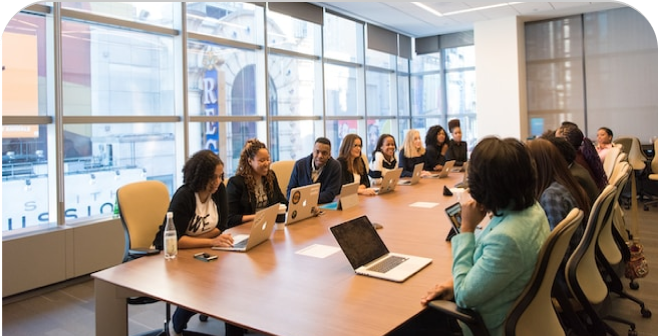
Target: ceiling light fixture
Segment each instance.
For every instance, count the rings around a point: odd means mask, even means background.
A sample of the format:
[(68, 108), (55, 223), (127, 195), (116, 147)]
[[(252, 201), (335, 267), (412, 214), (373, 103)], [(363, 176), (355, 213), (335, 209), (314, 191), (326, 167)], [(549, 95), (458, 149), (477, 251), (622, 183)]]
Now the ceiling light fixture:
[(444, 13), (443, 16), (446, 16), (460, 14), (465, 13), (482, 10), (500, 7), (512, 5), (522, 3), (520, 2), (513, 2), (509, 3), (502, 3), (494, 5), (479, 7), (456, 11), (452, 12)]
[(435, 15), (442, 18), (443, 14), (422, 3), (418, 2), (413, 2), (411, 3)]

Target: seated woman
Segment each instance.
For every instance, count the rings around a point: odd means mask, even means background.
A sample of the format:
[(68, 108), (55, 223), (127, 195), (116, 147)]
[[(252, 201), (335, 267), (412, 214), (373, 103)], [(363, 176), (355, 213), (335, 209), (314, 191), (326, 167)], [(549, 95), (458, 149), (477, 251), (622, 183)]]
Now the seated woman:
[(370, 166), (369, 176), (373, 179), (373, 183), (380, 184), (384, 174), (389, 171), (397, 168), (397, 162), (395, 154), (397, 147), (394, 137), (390, 134), (384, 133), (378, 139), (375, 149), (372, 154), (372, 160)]
[(366, 165), (362, 157), (361, 151), (363, 143), (361, 137), (356, 134), (347, 134), (342, 140), (339, 152), (339, 157), (336, 159), (340, 162), (342, 169), (341, 175), (342, 177), (342, 185), (352, 183), (356, 181), (360, 181), (358, 192), (361, 195), (373, 196), (376, 195), (375, 191), (370, 187), (370, 183), (368, 175), (366, 171)]
[[(403, 142), (403, 146), (400, 150), (399, 155), (399, 167), (404, 168), (400, 177), (411, 177), (415, 166), (420, 163), (425, 164), (425, 148), (423, 145), (419, 131), (414, 129), (409, 129), (406, 134)], [(429, 171), (423, 170), (420, 176), (426, 176), (430, 175)]]
[(538, 181), (535, 194), (540, 204), (546, 213), (551, 230), (564, 219), (573, 208), (579, 208), (587, 215), (590, 210), (590, 206), (588, 196), (571, 173), (564, 158), (556, 147), (549, 141), (543, 138), (539, 138), (528, 142), (527, 147), (536, 164)]
[(613, 133), (611, 129), (607, 127), (600, 127), (597, 132), (597, 142), (596, 149), (600, 158), (601, 162), (604, 162), (606, 156), (610, 149), (616, 145), (612, 141), (613, 137)]
[(555, 135), (565, 137), (576, 150), (576, 157), (575, 161), (587, 169), (598, 187), (600, 192), (607, 186), (608, 180), (601, 161), (591, 140), (585, 137), (582, 132), (578, 127), (571, 123), (572, 124), (565, 124), (557, 130)]
[[(540, 248), (549, 235), (549, 226), (545, 213), (535, 199), (536, 178), (532, 161), (527, 150), (521, 142), (515, 139), (501, 139), (493, 137), (487, 137), (479, 142), (472, 153), (468, 170), (470, 191), (472, 200), (462, 204), (462, 219), (461, 232), (451, 238), (453, 260), (452, 278), (430, 289), (421, 299), (422, 306), (435, 299), (454, 299), (458, 306), (475, 310), (480, 314), (486, 327), (491, 335), (504, 335), (503, 324), (513, 304), (528, 283), (534, 270)], [(450, 319), (435, 310), (427, 309), (419, 315), (418, 320), (433, 323), (439, 327), (450, 324), (435, 322)], [(402, 326), (400, 335), (416, 335), (415, 330), (428, 330), (409, 322)], [(473, 232), (486, 216), (492, 217), (485, 228), (477, 235)], [(463, 328), (464, 334), (468, 334), (468, 328)], [(437, 336), (446, 330), (437, 330)], [(422, 316), (433, 314), (431, 318)]]
[(448, 125), (452, 138), (449, 142), (448, 147), (446, 154), (446, 161), (455, 160), (455, 166), (462, 166), (467, 160), (467, 151), (468, 147), (466, 142), (462, 140), (462, 133), (459, 119), (451, 119)]
[(268, 207), (277, 203), (289, 204), (281, 190), (275, 173), (270, 168), (271, 162), (269, 152), (265, 145), (257, 139), (250, 139), (246, 144), (241, 153), (236, 174), (229, 179), (227, 187), (229, 211), (228, 212), (228, 226), (233, 227), (254, 219), (257, 211)]
[(425, 170), (432, 172), (433, 171), (441, 171), (446, 161), (445, 156), (449, 147), (445, 130), (439, 125), (433, 125), (428, 131), (425, 138), (426, 153), (425, 154)]

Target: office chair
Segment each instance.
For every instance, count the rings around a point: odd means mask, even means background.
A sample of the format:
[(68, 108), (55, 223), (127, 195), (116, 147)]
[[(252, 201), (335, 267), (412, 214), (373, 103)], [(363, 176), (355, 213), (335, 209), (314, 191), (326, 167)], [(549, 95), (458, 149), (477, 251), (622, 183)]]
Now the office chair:
[[(574, 232), (582, 222), (583, 214), (581, 210), (574, 208), (553, 230), (540, 249), (532, 277), (519, 297), (513, 305), (504, 323), (505, 335), (535, 335), (539, 329), (542, 335), (553, 336), (562, 336), (567, 334), (553, 306), (551, 295), (553, 284)], [(473, 310), (457, 307), (454, 301), (440, 300), (429, 301), (428, 306), (455, 318), (465, 323), (475, 336), (488, 336), (489, 333), (479, 314)]]
[[(169, 205), (169, 190), (161, 181), (149, 180), (131, 183), (120, 187), (117, 191), (117, 197), (119, 212), (127, 240), (126, 252), (124, 256), (124, 262), (152, 254), (160, 254), (157, 250), (150, 248), (160, 226), (164, 221)], [(145, 333), (140, 335), (169, 336), (169, 325), (171, 313), (171, 305), (167, 302), (163, 328)], [(133, 305), (154, 303), (159, 301), (149, 297), (132, 297), (127, 299), (127, 303)], [(204, 335), (202, 334), (185, 331), (185, 335)]]
[[(650, 167), (650, 172), (647, 177), (648, 181), (644, 181), (654, 186), (658, 186), (658, 154), (656, 154), (656, 149), (658, 149), (658, 139), (654, 143), (654, 155)], [(645, 211), (649, 211), (649, 205), (654, 205), (658, 204), (658, 199), (653, 199), (643, 203), (643, 207)], [(642, 188), (641, 195), (645, 192), (645, 188)], [(654, 196), (658, 196), (658, 195), (651, 195)]]
[[(622, 141), (624, 147), (622, 149), (627, 155), (627, 160), (634, 170), (636, 182), (642, 175), (645, 169), (646, 165), (645, 163), (647, 159), (641, 147), (640, 140), (636, 137), (626, 137), (620, 138), (615, 142)], [(625, 206), (626, 210), (630, 208), (630, 201), (631, 193), (629, 183), (624, 186), (624, 189), (621, 194), (621, 201)], [(634, 195), (643, 198), (641, 189), (638, 195)], [(625, 144), (628, 143), (628, 146)]]
[(604, 189), (593, 205), (582, 239), (566, 263), (565, 278), (570, 294), (576, 301), (572, 307), (563, 307), (576, 312), (582, 324), (588, 328), (588, 335), (619, 335), (604, 320), (612, 321), (627, 324), (629, 327), (628, 336), (636, 336), (635, 323), (615, 316), (600, 316), (597, 308), (608, 296), (608, 288), (599, 270), (596, 255), (596, 249), (598, 236), (605, 222), (611, 220), (614, 199), (616, 190), (616, 186), (608, 185)]
[(280, 188), (285, 195), (287, 193), (287, 189), (295, 163), (295, 160), (285, 160), (281, 161), (271, 162), (270, 168), (276, 175)]
[(606, 176), (610, 177), (613, 171), (615, 165), (617, 161), (618, 157), (622, 152), (621, 151), (621, 146), (613, 146), (613, 147), (609, 149), (607, 153), (603, 162), (603, 167), (606, 174)]

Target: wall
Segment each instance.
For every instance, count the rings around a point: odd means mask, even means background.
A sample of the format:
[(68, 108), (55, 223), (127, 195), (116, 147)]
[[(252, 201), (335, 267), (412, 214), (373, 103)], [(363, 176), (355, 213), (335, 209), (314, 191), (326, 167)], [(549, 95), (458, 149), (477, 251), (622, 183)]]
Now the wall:
[(55, 227), (48, 231), (22, 235), (14, 238), (4, 238), (2, 246), (3, 278), (2, 282), (3, 290), (2, 295), (5, 297), (95, 272), (121, 263), (123, 258), (125, 243), (124, 231), (120, 219), (116, 218), (82, 224), (74, 226)]

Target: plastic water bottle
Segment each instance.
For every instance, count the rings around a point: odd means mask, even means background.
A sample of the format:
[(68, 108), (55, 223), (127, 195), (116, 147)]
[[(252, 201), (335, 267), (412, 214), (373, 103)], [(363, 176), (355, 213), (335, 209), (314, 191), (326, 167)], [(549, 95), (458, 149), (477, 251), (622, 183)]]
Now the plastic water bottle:
[(176, 258), (178, 250), (177, 239), (177, 233), (173, 218), (173, 212), (167, 212), (166, 219), (166, 224), (164, 233), (163, 237), (164, 256), (167, 260)]

